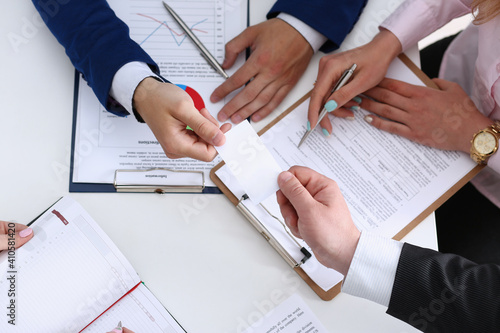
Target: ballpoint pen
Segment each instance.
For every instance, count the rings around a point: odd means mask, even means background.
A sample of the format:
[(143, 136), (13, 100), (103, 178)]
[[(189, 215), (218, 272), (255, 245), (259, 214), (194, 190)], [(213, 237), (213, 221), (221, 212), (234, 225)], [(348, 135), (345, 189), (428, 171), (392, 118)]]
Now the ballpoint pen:
[[(357, 66), (356, 64), (353, 64), (350, 68), (345, 71), (344, 72), (330, 93), (330, 95), (341, 88), (348, 82)], [(324, 117), (328, 112), (326, 108), (324, 106), (319, 115), (318, 121), (317, 121), (315, 126), (314, 127), (307, 130), (300, 141), (298, 145), (299, 149), (301, 145), (318, 125)]]
[(230, 77), (228, 75), (221, 66), (216, 59), (197, 37), (191, 30), (187, 25), (175, 11), (168, 5), (163, 1), (163, 4), (166, 9), (183, 30), (185, 34), (189, 37), (198, 49), (200, 50), (201, 54), (212, 67), (220, 74), (226, 79)]
[(122, 324), (120, 320), (116, 328), (115, 328), (110, 332), (115, 333), (122, 333), (123, 331)]

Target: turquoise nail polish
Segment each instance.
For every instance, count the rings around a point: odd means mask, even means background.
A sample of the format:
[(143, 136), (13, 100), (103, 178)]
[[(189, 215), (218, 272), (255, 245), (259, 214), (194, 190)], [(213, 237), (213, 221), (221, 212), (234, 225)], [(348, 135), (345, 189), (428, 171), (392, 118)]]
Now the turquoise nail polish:
[(355, 105), (357, 106), (352, 106), (350, 109), (353, 111), (359, 111), (360, 110), (360, 106), (359, 106)]
[(354, 101), (359, 104), (362, 102), (362, 98), (358, 96), (357, 96), (353, 98)]
[(324, 135), (324, 136), (329, 137), (330, 135), (330, 133), (328, 132), (329, 131), (323, 128), (322, 131)]
[(324, 107), (328, 112), (330, 112), (336, 109), (337, 107), (337, 103), (333, 100), (331, 100), (327, 102)]
[(310, 121), (307, 121), (307, 131), (311, 131), (311, 126)]

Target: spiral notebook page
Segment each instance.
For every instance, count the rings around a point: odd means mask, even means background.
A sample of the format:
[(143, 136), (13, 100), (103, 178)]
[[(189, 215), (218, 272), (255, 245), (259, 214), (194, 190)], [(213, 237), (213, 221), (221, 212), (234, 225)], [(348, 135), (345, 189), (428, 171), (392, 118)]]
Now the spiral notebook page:
[[(34, 231), (34, 238), (16, 251), (14, 268), (10, 267), (5, 251), (0, 254), (0, 271), (16, 275), (16, 303), (17, 309), (15, 326), (8, 324), (5, 320), (0, 322), (0, 332), (79, 332), (141, 281), (137, 273), (109, 238), (79, 204), (69, 198), (63, 198), (31, 225)], [(5, 296), (10, 285), (5, 275), (0, 281), (0, 293)]]
[(149, 290), (142, 283), (139, 287), (126, 296), (82, 332), (85, 333), (101, 333), (106, 332), (117, 325), (120, 320), (123, 326), (135, 332), (161, 333), (172, 333), (185, 332), (181, 327), (165, 309)]

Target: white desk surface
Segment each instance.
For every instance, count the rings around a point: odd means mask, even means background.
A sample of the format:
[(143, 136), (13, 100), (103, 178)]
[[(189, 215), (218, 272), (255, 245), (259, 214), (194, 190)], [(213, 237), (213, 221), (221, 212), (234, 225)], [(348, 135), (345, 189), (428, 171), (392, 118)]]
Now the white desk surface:
[[(385, 314), (386, 309), (376, 304), (343, 294), (328, 302), (321, 301), (311, 290), (222, 195), (150, 194), (119, 194), (75, 193), (70, 195), (84, 206), (131, 262), (145, 283), (188, 332), (221, 333), (238, 331), (257, 320), (274, 305), (293, 293), (298, 293), (313, 310), (330, 332), (411, 332), (413, 328)], [(27, 223), (59, 198), (68, 194), (74, 70), (63, 49), (52, 36), (46, 27), (39, 25), (39, 17), (30, 1), (0, 2), (0, 19), (2, 30), (0, 61), (2, 65), (0, 134), (0, 219)], [(400, 1), (371, 0), (360, 21), (346, 43), (367, 42), (376, 32), (377, 23), (391, 12)], [(432, 215), (411, 232), (405, 240), (421, 246), (437, 248), (434, 220)], [(280, 112), (310, 89), (315, 76), (319, 55), (316, 56), (304, 78), (275, 113)], [(272, 1), (251, 0), (251, 16), (254, 23), (262, 20)], [(10, 41), (17, 36), (24, 38), (16, 49)], [(27, 29), (27, 21), (35, 25)]]

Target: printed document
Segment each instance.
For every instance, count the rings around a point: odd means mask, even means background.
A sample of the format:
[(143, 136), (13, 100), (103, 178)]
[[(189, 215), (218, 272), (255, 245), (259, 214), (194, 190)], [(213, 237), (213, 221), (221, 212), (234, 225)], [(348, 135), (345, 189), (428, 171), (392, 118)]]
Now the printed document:
[[(166, 157), (157, 140), (147, 125), (138, 122), (133, 115), (126, 117), (118, 117), (106, 111), (85, 81), (80, 77), (75, 131), (73, 183), (113, 183), (115, 169), (147, 169), (160, 167), (186, 171), (193, 170), (206, 172), (207, 186), (214, 186), (208, 176), (208, 171), (219, 162), (219, 158), (210, 163), (201, 162), (187, 158), (172, 160)], [(129, 25), (131, 37), (158, 63), (163, 77), (185, 90), (193, 99), (195, 106), (204, 106), (215, 116), (226, 102), (211, 103), (209, 98), (214, 89), (224, 82), (223, 78), (211, 68), (194, 45), (164, 8), (160, 0), (110, 0), (109, 3), (119, 17)], [(221, 64), (224, 58), (224, 45), (247, 27), (247, 1), (213, 0), (169, 0), (168, 4), (175, 10), (216, 58)], [(230, 76), (244, 61), (243, 53), (229, 72)]]
[[(307, 115), (309, 98), (262, 135), (261, 139), (284, 171), (295, 165), (307, 166), (336, 181), (341, 189), (356, 225), (360, 230), (378, 233), (392, 238), (473, 169), (476, 165), (465, 153), (453, 151), (445, 151), (421, 145), (396, 135), (381, 131), (365, 122), (362, 118), (370, 112), (363, 110), (355, 111), (355, 121), (332, 117), (333, 130), (331, 137), (327, 139), (317, 128), (299, 149), (298, 144), (306, 130)], [(298, 263), (303, 256), (297, 246), (284, 231), (282, 226), (259, 206), (245, 200), (245, 205)], [(341, 281), (342, 275), (320, 264), (314, 256), (300, 267), (324, 290), (328, 290)], [(391, 66), (387, 76), (414, 84), (424, 85), (419, 78), (397, 58)], [(237, 176), (225, 164), (216, 174), (239, 200), (244, 193)], [(262, 202), (275, 215), (281, 217), (275, 193)], [(305, 247), (304, 242), (297, 240)], [(258, 175), (253, 181), (258, 181)]]

